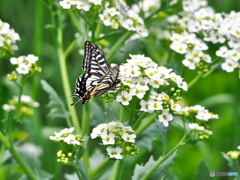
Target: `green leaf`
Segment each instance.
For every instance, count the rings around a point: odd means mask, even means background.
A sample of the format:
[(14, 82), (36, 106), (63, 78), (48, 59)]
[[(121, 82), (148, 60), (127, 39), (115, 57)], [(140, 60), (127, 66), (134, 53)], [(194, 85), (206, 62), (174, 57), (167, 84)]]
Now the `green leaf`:
[(237, 164), (237, 160), (234, 160), (226, 154), (222, 152), (223, 157), (227, 160), (228, 164), (228, 165), (231, 169), (232, 171), (240, 173), (240, 167), (238, 163)]
[[(132, 176), (132, 180), (138, 180), (140, 179), (152, 169), (162, 158), (161, 156), (156, 162), (153, 158), (153, 156), (151, 156), (148, 161), (145, 165), (136, 165), (135, 169), (134, 170), (134, 175)], [(157, 169), (152, 175), (152, 176), (156, 176), (157, 179), (161, 179), (164, 175), (163, 173), (165, 169), (169, 164), (173, 163), (173, 159), (176, 157), (177, 153), (177, 151), (176, 151), (170, 155)]]
[(69, 117), (69, 113), (65, 107), (63, 101), (61, 100), (56, 92), (46, 81), (42, 80), (41, 83), (43, 88), (49, 95), (50, 101), (48, 105), (51, 109), (48, 115), (52, 119), (60, 117), (68, 119)]
[(160, 139), (163, 145), (166, 146), (167, 144), (167, 130), (169, 128), (167, 128), (163, 125), (164, 124), (158, 121), (156, 123), (158, 132), (160, 136)]
[(198, 168), (198, 170), (195, 175), (195, 179), (198, 180), (203, 180), (201, 179), (208, 180), (212, 180), (212, 177), (210, 176), (210, 172), (208, 167), (207, 167), (206, 163), (202, 162), (201, 162)]

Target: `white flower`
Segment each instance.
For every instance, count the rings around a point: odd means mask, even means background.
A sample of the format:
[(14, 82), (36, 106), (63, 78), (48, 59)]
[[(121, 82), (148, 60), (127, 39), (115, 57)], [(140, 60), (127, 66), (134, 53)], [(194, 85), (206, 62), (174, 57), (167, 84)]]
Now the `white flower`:
[(161, 101), (149, 100), (148, 103), (148, 110), (152, 111), (156, 110), (160, 110), (163, 109), (162, 104), (162, 102)]
[(23, 62), (24, 60), (24, 56), (21, 56), (17, 58), (14, 57), (10, 58), (11, 65), (12, 64), (19, 64)]
[(127, 133), (123, 133), (125, 134), (122, 134), (122, 138), (127, 142), (133, 142), (134, 144), (136, 136), (135, 134), (131, 134), (131, 135)]
[(25, 58), (29, 63), (34, 64), (38, 59), (38, 57), (31, 54), (30, 54)]
[(240, 146), (237, 146), (237, 149), (240, 150)]
[(182, 109), (181, 105), (177, 104), (173, 102), (171, 105), (171, 109), (177, 112), (181, 111)]
[(113, 8), (107, 8), (106, 11), (112, 16), (119, 15), (119, 13), (116, 8), (112, 7)]
[(139, 77), (141, 73), (140, 70), (141, 69), (137, 66), (131, 66), (133, 67), (129, 68), (127, 73), (129, 74), (129, 77)]
[(209, 63), (213, 62), (211, 60), (211, 56), (207, 54), (203, 54), (202, 57), (202, 58), (205, 62)]
[(227, 72), (233, 72), (235, 68), (239, 67), (238, 66), (238, 62), (234, 61), (230, 59), (226, 59), (226, 61), (225, 62), (221, 64), (222, 69), (226, 71)]
[(202, 126), (200, 126), (196, 123), (189, 123), (188, 125), (190, 129), (197, 130), (204, 130), (204, 127)]
[(106, 133), (105, 133), (101, 135), (102, 141), (104, 145), (111, 144), (115, 144), (115, 138), (114, 140), (115, 136), (113, 133), (108, 134)]
[(90, 2), (94, 4), (95, 5), (101, 5), (102, 0), (87, 0)]
[(237, 61), (240, 59), (240, 55), (239, 50), (232, 49), (228, 51), (228, 55), (232, 60)]
[(30, 70), (30, 66), (24, 63), (22, 63), (18, 64), (18, 67), (16, 69), (16, 71), (20, 74), (28, 74)]
[(111, 24), (111, 19), (107, 12), (105, 11), (104, 10), (103, 14), (99, 14), (100, 19), (102, 20), (105, 26), (110, 26)]
[(124, 78), (126, 79), (122, 79), (122, 83), (125, 85), (129, 86), (130, 88), (134, 88), (135, 87), (135, 83), (133, 78)]
[(181, 54), (185, 54), (187, 51), (188, 46), (186, 44), (177, 42), (173, 42), (170, 46), (170, 48), (177, 52)]
[(182, 62), (184, 66), (188, 67), (190, 69), (196, 69), (196, 64), (200, 62), (200, 58), (194, 58), (194, 55), (190, 53), (187, 53), (185, 56), (185, 58)]
[(62, 6), (64, 10), (65, 9), (70, 9), (71, 7), (71, 0), (64, 0), (59, 2), (60, 6)]
[(149, 80), (148, 78), (144, 77), (140, 77), (135, 81), (137, 82), (136, 87), (137, 89), (145, 91), (149, 90), (148, 84)]
[(240, 39), (235, 37), (230, 37), (228, 43), (229, 47), (232, 48), (239, 48), (240, 46)]
[(170, 77), (173, 81), (177, 83), (181, 83), (183, 79), (181, 76), (177, 75), (176, 74), (172, 72), (170, 75)]
[(91, 6), (90, 5), (89, 3), (82, 1), (77, 1), (76, 4), (77, 2), (76, 7), (77, 9), (81, 9), (85, 11), (89, 11)]
[(177, 82), (177, 86), (185, 91), (188, 91), (188, 87), (186, 82), (182, 81), (183, 82)]
[(74, 131), (74, 127), (70, 127), (72, 128), (66, 128), (60, 131), (61, 134), (69, 134), (73, 132)]
[(162, 79), (150, 79), (149, 82), (150, 86), (151, 85), (155, 88), (159, 88), (160, 85), (165, 85), (166, 83), (166, 81)]
[(94, 139), (99, 136), (100, 136), (104, 133), (106, 132), (108, 127), (104, 124), (101, 124), (97, 126), (98, 127), (93, 128), (91, 135), (90, 135), (92, 139)]
[(146, 92), (147, 91), (140, 90), (136, 88), (131, 88), (129, 93), (130, 93), (131, 96), (135, 95), (140, 99), (142, 99), (144, 96)]
[(151, 113), (154, 111), (150, 111), (148, 108), (148, 104), (149, 106), (148, 102), (144, 101), (146, 100), (141, 100), (140, 103), (141, 106), (140, 111), (142, 111)]
[(49, 139), (55, 141), (60, 141), (64, 139), (62, 136), (62, 133), (56, 133), (55, 131), (55, 136), (50, 136)]
[(220, 57), (226, 58), (228, 55), (228, 48), (226, 46), (222, 46), (221, 48), (220, 46), (220, 49), (216, 51), (216, 55)]
[(129, 105), (129, 101), (133, 98), (132, 97), (127, 91), (122, 91), (118, 96), (117, 94), (116, 101), (119, 102), (120, 102), (124, 105)]
[(5, 104), (4, 103), (2, 107), (4, 111), (14, 110), (15, 108), (15, 106), (13, 105)]
[(72, 134), (69, 134), (68, 136), (64, 138), (64, 142), (68, 143), (66, 144), (80, 145), (80, 142), (76, 140), (76, 136)]
[(151, 99), (160, 100), (158, 101), (162, 100), (162, 94), (158, 94), (157, 92), (153, 91), (151, 91), (150, 99), (151, 97)]
[(184, 37), (182, 35), (178, 34), (173, 34), (170, 39), (171, 39), (171, 41), (175, 42), (179, 42), (179, 43), (184, 41)]
[(109, 156), (111, 157), (109, 158), (122, 159), (122, 154), (121, 156), (122, 149), (119, 147), (114, 148), (112, 147), (107, 147), (107, 151)]
[(160, 123), (161, 121), (166, 128), (169, 124), (169, 121), (172, 121), (173, 120), (173, 116), (170, 112), (169, 114), (169, 110), (163, 110), (161, 115), (158, 116)]
[(209, 115), (208, 111), (204, 110), (205, 111), (199, 111), (196, 116), (197, 119), (207, 121), (211, 118), (210, 113)]

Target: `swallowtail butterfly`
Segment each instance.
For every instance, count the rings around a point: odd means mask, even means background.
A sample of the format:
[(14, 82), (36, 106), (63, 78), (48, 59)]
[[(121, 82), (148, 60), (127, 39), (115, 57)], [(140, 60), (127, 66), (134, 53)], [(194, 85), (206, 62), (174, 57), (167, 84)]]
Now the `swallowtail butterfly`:
[(81, 100), (82, 104), (83, 104), (93, 97), (97, 97), (103, 94), (108, 91), (115, 90), (118, 83), (120, 83), (120, 79), (118, 78), (119, 72), (119, 67), (117, 66), (113, 67), (109, 67), (105, 58), (103, 54), (98, 46), (92, 42), (86, 40), (85, 44), (85, 48), (84, 57), (82, 65), (83, 71), (86, 72), (76, 79), (76, 82), (75, 93), (70, 96), (73, 97), (77, 97), (80, 99), (70, 105), (74, 105)]

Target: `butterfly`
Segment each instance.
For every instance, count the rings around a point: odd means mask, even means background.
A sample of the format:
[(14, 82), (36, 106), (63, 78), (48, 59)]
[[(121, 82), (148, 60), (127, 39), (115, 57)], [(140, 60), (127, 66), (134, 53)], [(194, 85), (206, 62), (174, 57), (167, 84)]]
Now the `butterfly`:
[(74, 105), (81, 100), (82, 104), (83, 104), (93, 97), (97, 97), (103, 94), (108, 91), (112, 91), (116, 89), (117, 85), (122, 81), (119, 78), (119, 68), (118, 66), (110, 67), (109, 66), (103, 54), (98, 46), (92, 42), (86, 40), (85, 44), (84, 57), (82, 65), (83, 71), (86, 72), (76, 79), (75, 88), (75, 93), (70, 96), (71, 97), (77, 97), (80, 99), (70, 105)]

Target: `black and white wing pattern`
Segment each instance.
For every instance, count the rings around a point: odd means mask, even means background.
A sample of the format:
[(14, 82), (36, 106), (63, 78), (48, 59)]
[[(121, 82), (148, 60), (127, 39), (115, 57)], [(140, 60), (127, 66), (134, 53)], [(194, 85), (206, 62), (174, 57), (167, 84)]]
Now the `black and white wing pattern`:
[(116, 66), (112, 68), (110, 68), (103, 54), (98, 46), (92, 42), (86, 40), (85, 44), (84, 61), (83, 59), (82, 67), (85, 74), (83, 74), (79, 77), (77, 78), (76, 83), (75, 93), (70, 96), (73, 97), (77, 97), (80, 99), (79, 100), (71, 104), (72, 106), (81, 100), (83, 105), (87, 101), (92, 97), (97, 97), (103, 94), (108, 91), (115, 90), (117, 85), (117, 84), (121, 82), (119, 78), (118, 79), (119, 74), (119, 70), (118, 66)]

